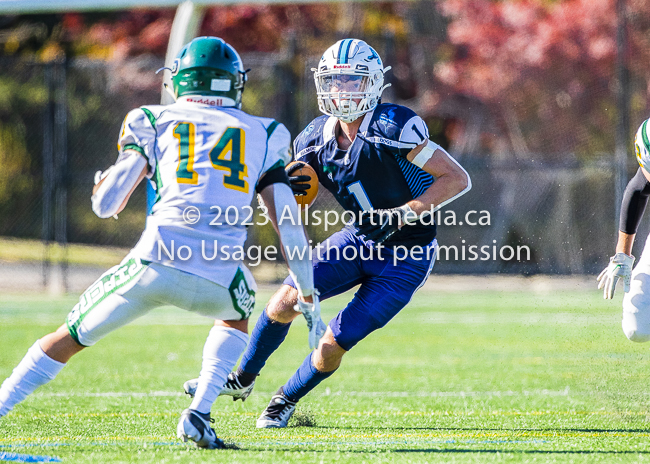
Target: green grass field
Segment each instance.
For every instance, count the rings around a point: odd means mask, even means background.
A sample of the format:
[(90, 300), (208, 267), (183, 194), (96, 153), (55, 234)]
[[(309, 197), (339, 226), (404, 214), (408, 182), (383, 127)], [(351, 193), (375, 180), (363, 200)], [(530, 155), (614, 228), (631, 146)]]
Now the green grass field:
[[(289, 428), (282, 430), (256, 430), (255, 421), (273, 393), (290, 376), (308, 352), (306, 326), (298, 319), (285, 343), (268, 362), (251, 397), (244, 404), (220, 397), (213, 407), (216, 433), (239, 450), (198, 450), (175, 439), (176, 420), (190, 400), (179, 392), (183, 382), (199, 373), (202, 346), (211, 322), (172, 308), (158, 310), (115, 333), (73, 359), (56, 380), (36, 392), (0, 422), (0, 459), (22, 454), (56, 457), (63, 462), (85, 463), (142, 462), (189, 462), (266, 463), (291, 462), (397, 463), (446, 462), (650, 462), (650, 383), (649, 346), (628, 342), (620, 328), (620, 295), (614, 303), (602, 300), (601, 292), (540, 294), (482, 292), (440, 293), (424, 289), (387, 327), (375, 333), (347, 354), (339, 371), (302, 400)], [(0, 295), (0, 379), (7, 377), (34, 340), (62, 323), (75, 298)], [(352, 295), (347, 294), (323, 303), (324, 318), (330, 319)], [(259, 293), (257, 314), (270, 294)]]

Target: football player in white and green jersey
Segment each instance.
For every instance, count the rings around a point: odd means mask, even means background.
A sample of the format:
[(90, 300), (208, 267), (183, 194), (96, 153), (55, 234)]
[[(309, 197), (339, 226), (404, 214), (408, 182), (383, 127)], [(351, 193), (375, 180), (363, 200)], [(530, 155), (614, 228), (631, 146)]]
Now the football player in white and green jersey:
[[(74, 354), (94, 344), (109, 333), (159, 306), (172, 305), (216, 319), (205, 344), (197, 392), (189, 408), (182, 413), (177, 429), (178, 438), (194, 441), (201, 448), (219, 448), (224, 446), (210, 427), (210, 409), (248, 341), (248, 319), (253, 309), (256, 287), (253, 277), (242, 261), (242, 253), (232, 253), (237, 247), (243, 248), (252, 214), (251, 203), (256, 192), (260, 194), (284, 247), (308, 247), (303, 226), (277, 220), (287, 208), (297, 218), (298, 209), (283, 166), (289, 161), (290, 134), (284, 126), (271, 119), (251, 116), (240, 110), (246, 75), (237, 51), (216, 37), (202, 37), (193, 40), (181, 50), (171, 71), (176, 102), (167, 106), (144, 106), (128, 113), (120, 130), (117, 162), (103, 173), (98, 173), (92, 199), (92, 208), (99, 217), (110, 218), (122, 210), (137, 185), (145, 176), (154, 184), (157, 196), (141, 238), (121, 264), (109, 270), (84, 292), (60, 329), (36, 341), (0, 389), (0, 418), (39, 386), (51, 381)], [(318, 298), (314, 291), (312, 267), (307, 252), (286, 256), (290, 271), (298, 283), (301, 301), (300, 308), (311, 327), (322, 327)]]
[(636, 174), (629, 182), (625, 190), (621, 205), (618, 236), (615, 252), (608, 265), (598, 277), (598, 288), (603, 290), (604, 299), (613, 299), (617, 283), (622, 279), (624, 291), (622, 325), (623, 331), (629, 340), (636, 342), (650, 342), (650, 235), (647, 240), (637, 266), (633, 268), (635, 258), (631, 254), (638, 227), (650, 196), (650, 120), (645, 120), (638, 129), (635, 139), (635, 151), (639, 167)]

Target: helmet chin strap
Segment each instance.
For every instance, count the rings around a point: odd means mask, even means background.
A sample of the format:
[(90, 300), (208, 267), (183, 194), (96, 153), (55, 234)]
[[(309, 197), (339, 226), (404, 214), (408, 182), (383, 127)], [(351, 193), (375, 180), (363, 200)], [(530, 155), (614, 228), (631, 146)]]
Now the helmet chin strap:
[(338, 104), (347, 103), (345, 105), (341, 105), (341, 110), (343, 111), (348, 110), (347, 115), (337, 118), (343, 122), (348, 123), (352, 122), (358, 118), (358, 116), (355, 117), (353, 114), (357, 112), (358, 108), (357, 103), (353, 100), (343, 100)]
[(171, 96), (174, 101), (178, 100), (175, 94), (170, 88), (168, 84), (164, 83), (163, 86), (164, 90)]
[(344, 111), (344, 110), (348, 110), (349, 113), (356, 112), (358, 108), (357, 104), (354, 100), (350, 99), (346, 99), (339, 101), (340, 109)]

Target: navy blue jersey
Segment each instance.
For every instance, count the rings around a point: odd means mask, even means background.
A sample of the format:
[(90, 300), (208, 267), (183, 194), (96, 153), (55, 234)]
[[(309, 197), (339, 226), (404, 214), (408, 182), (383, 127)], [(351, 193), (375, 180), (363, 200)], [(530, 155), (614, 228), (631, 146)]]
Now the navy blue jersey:
[[(407, 107), (391, 104), (379, 104), (375, 110), (366, 114), (355, 138), (348, 150), (339, 150), (335, 134), (337, 119), (323, 115), (313, 120), (294, 141), (294, 152), (296, 160), (307, 162), (316, 170), (320, 183), (331, 192), (342, 207), (357, 214), (362, 210), (398, 207), (419, 196), (435, 181), (433, 177), (407, 160), (406, 155), (414, 148), (428, 139), (428, 130), (423, 120)], [(386, 241), (385, 245), (424, 246), (435, 238), (436, 228), (432, 218), (427, 216), (425, 225), (421, 222), (405, 226)]]

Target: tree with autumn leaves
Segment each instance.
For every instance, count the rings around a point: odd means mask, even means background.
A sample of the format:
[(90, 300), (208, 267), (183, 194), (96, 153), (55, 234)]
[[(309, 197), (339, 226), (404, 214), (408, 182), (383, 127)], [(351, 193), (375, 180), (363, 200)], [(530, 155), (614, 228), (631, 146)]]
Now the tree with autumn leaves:
[[(613, 127), (618, 116), (614, 102), (616, 43), (615, 0), (428, 0), (413, 2), (337, 4), (216, 6), (208, 9), (200, 33), (221, 36), (242, 52), (274, 53), (282, 50), (290, 36), (296, 39), (299, 60), (316, 55), (333, 41), (347, 35), (364, 37), (375, 46), (394, 69), (387, 75), (394, 85), (387, 95), (430, 116), (457, 120), (453, 134), (459, 148), (485, 155), (506, 152), (509, 157), (586, 158), (613, 150)], [(103, 13), (26, 16), (5, 19), (5, 55), (33, 53), (45, 61), (64, 53), (109, 61), (119, 67), (131, 58), (145, 54), (163, 57), (175, 11), (171, 9)], [(650, 4), (643, 0), (626, 0), (629, 29), (628, 63), (632, 78), (632, 126), (646, 117), (650, 44)], [(46, 23), (47, 34), (39, 26), (30, 37), (26, 24)], [(136, 83), (146, 87), (155, 85), (155, 76)]]
[[(222, 6), (209, 7), (200, 34), (222, 36), (244, 55), (254, 69), (244, 99), (246, 110), (288, 121), (282, 111), (302, 112), (302, 120), (318, 116), (309, 69), (328, 46), (345, 36), (366, 39), (393, 69), (386, 74), (392, 86), (385, 91), (385, 100), (407, 105), (427, 119), (434, 140), (447, 143), (453, 154), (484, 158), (577, 164), (587, 159), (612, 158), (617, 111), (615, 106), (616, 0), (419, 0), (381, 3), (363, 2)], [(5, 65), (0, 74), (0, 86), (6, 90), (0, 108), (0, 171), (10, 174), (0, 177), (0, 214), (15, 219), (16, 229), (0, 228), (0, 234), (38, 237), (40, 228), (40, 127), (46, 90), (37, 63), (70, 58), (68, 124), (70, 155), (92, 153), (84, 163), (75, 161), (79, 179), (90, 179), (99, 159), (114, 159), (114, 136), (125, 111), (140, 104), (158, 102), (161, 78), (152, 72), (162, 64), (174, 15), (174, 9), (113, 12), (9, 17), (0, 18), (0, 55), (4, 53)], [(534, 174), (510, 170), (504, 178), (480, 176), (492, 190), (475, 190), (494, 210), (495, 221), (516, 237), (560, 237), (558, 241), (570, 243), (572, 236), (555, 224), (564, 224), (574, 216), (573, 210), (589, 212), (576, 229), (589, 236), (579, 243), (595, 243), (593, 236), (604, 237), (607, 231), (592, 226), (601, 223), (590, 208), (572, 208), (580, 203), (611, 202), (611, 192), (602, 186), (602, 174), (584, 182), (576, 202), (557, 193), (555, 173), (546, 171), (549, 189), (534, 188)], [(631, 77), (631, 130), (648, 116), (650, 49), (650, 1), (627, 0), (628, 35), (627, 60)], [(98, 243), (105, 237), (114, 240), (116, 231), (90, 217), (85, 189), (79, 200), (70, 196), (70, 240)], [(524, 228), (505, 214), (516, 209), (535, 211), (534, 196), (546, 199), (550, 192), (558, 199), (543, 212), (543, 227), (527, 215)], [(123, 213), (118, 228), (134, 232), (140, 230), (141, 210), (134, 210), (133, 222)], [(566, 195), (571, 194), (573, 170), (562, 181)], [(556, 256), (572, 256), (558, 244)], [(23, 57), (35, 67), (23, 66)], [(495, 197), (501, 191), (512, 194)]]
[[(507, 135), (512, 153), (519, 157), (544, 156), (548, 158), (565, 159), (573, 155), (583, 158), (614, 151), (614, 128), (617, 116), (614, 99), (617, 19), (614, 0), (509, 0), (503, 1), (481, 0), (440, 0), (439, 9), (448, 19), (448, 40), (454, 51), (435, 64), (435, 77), (452, 93), (468, 95), (481, 101), (488, 110), (484, 117), (494, 119), (491, 131)], [(650, 74), (650, 4), (642, 0), (628, 0), (626, 7), (629, 43), (626, 56), (632, 79), (631, 118), (633, 127), (648, 116), (648, 86)]]

